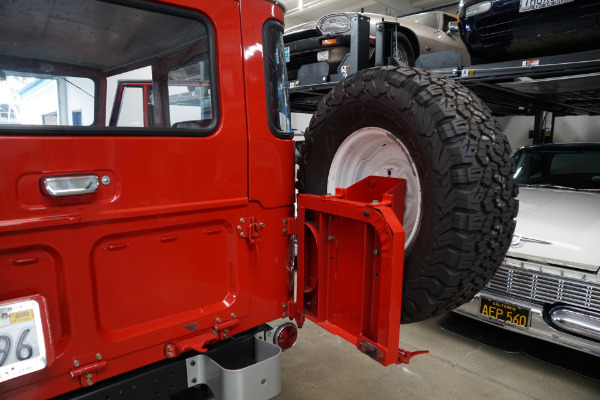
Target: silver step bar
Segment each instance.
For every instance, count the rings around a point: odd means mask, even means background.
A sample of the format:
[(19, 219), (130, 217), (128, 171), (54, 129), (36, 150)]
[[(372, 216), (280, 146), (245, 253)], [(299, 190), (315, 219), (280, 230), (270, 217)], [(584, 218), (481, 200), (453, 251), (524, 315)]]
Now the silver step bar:
[(255, 360), (251, 365), (238, 369), (228, 369), (222, 366), (208, 356), (204, 355), (198, 355), (188, 358), (186, 363), (187, 371), (188, 387), (204, 384), (208, 385), (217, 400), (256, 400), (269, 399), (276, 396), (281, 390), (281, 350), (277, 345), (261, 340), (264, 334), (260, 333), (254, 336)]

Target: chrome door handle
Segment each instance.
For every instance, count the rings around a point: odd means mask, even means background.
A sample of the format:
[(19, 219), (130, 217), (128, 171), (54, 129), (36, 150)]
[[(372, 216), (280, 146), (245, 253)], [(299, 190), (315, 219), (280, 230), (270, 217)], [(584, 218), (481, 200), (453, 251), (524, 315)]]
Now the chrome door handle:
[(46, 195), (53, 197), (76, 195), (87, 194), (95, 192), (99, 186), (99, 179), (97, 175), (93, 174), (91, 175), (80, 175), (62, 176), (46, 177), (41, 179), (41, 186), (42, 192)]

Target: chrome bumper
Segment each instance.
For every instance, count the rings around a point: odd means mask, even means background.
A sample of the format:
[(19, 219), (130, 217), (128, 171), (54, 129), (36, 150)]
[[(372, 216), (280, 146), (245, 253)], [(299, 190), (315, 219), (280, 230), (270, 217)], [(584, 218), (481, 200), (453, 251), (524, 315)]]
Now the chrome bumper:
[[(495, 325), (511, 331), (519, 333), (595, 355), (600, 357), (600, 343), (593, 340), (600, 337), (600, 318), (596, 315), (588, 313), (584, 310), (566, 306), (556, 306), (546, 313), (542, 305), (522, 300), (500, 293), (484, 289), (469, 302), (454, 310), (457, 313)], [(482, 296), (488, 299), (495, 300), (531, 310), (530, 323), (528, 327), (522, 327), (486, 316), (479, 313)], [(553, 324), (560, 327), (559, 331)], [(580, 337), (584, 335), (589, 338)]]

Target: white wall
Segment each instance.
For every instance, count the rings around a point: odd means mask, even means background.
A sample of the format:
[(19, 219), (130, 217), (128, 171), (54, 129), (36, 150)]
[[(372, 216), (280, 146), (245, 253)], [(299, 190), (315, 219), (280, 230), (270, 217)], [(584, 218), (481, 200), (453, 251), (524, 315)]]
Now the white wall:
[(513, 151), (521, 147), (532, 144), (532, 139), (529, 138), (529, 131), (534, 129), (534, 118), (525, 116), (515, 116), (513, 117), (505, 117), (497, 118), (503, 129), (504, 134), (506, 135)]
[[(554, 131), (554, 143), (583, 142), (600, 142), (600, 116), (569, 116), (567, 117), (556, 117)], [(532, 144), (532, 139), (529, 138), (529, 131), (534, 129), (534, 117), (519, 116), (497, 118), (507, 136), (513, 150), (515, 150), (523, 146)]]
[(600, 116), (580, 116), (576, 117), (564, 117), (556, 118), (555, 123), (555, 129), (554, 142), (600, 142)]
[[(292, 129), (301, 131), (303, 133), (309, 125), (312, 114), (304, 113), (291, 113), (291, 123)], [(294, 140), (299, 141), (303, 141), (304, 139), (303, 135), (299, 135), (295, 131)]]
[[(555, 118), (554, 139), (554, 143), (579, 142), (600, 142), (600, 116), (570, 116)], [(503, 117), (497, 118), (504, 132), (507, 136), (513, 151), (521, 147), (532, 144), (532, 139), (529, 138), (529, 131), (534, 130), (534, 117), (530, 116), (514, 116), (510, 117)], [(312, 114), (298, 113), (292, 113), (292, 128), (304, 132), (309, 125)], [(294, 138), (297, 140), (303, 140), (303, 138)]]
[(72, 115), (72, 111), (82, 111), (82, 126), (89, 126), (94, 123), (95, 113), (95, 84), (90, 78), (66, 77), (67, 85), (68, 122), (69, 126), (73, 124)]
[(24, 124), (43, 125), (43, 115), (59, 112), (58, 111), (57, 85), (55, 80), (47, 80), (31, 92), (28, 92), (25, 96), (21, 98), (20, 104), (21, 112), (21, 119), (20, 123)]

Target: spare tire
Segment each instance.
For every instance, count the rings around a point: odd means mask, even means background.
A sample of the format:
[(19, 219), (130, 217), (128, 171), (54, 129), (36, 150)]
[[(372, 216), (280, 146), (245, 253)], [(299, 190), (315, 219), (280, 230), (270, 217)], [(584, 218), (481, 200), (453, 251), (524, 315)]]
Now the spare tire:
[(403, 323), (417, 322), (453, 309), (472, 298), (492, 276), (503, 259), (511, 241), (518, 207), (516, 196), (519, 188), (513, 180), (514, 164), (509, 143), (488, 108), (473, 93), (450, 79), (420, 69), (403, 67), (379, 67), (361, 71), (340, 82), (320, 103), (306, 131), (299, 162), (298, 187), (300, 193), (322, 194), (335, 193), (335, 187), (346, 187), (370, 175), (397, 177), (407, 179), (404, 222), (406, 237), (403, 293), (401, 317)]

